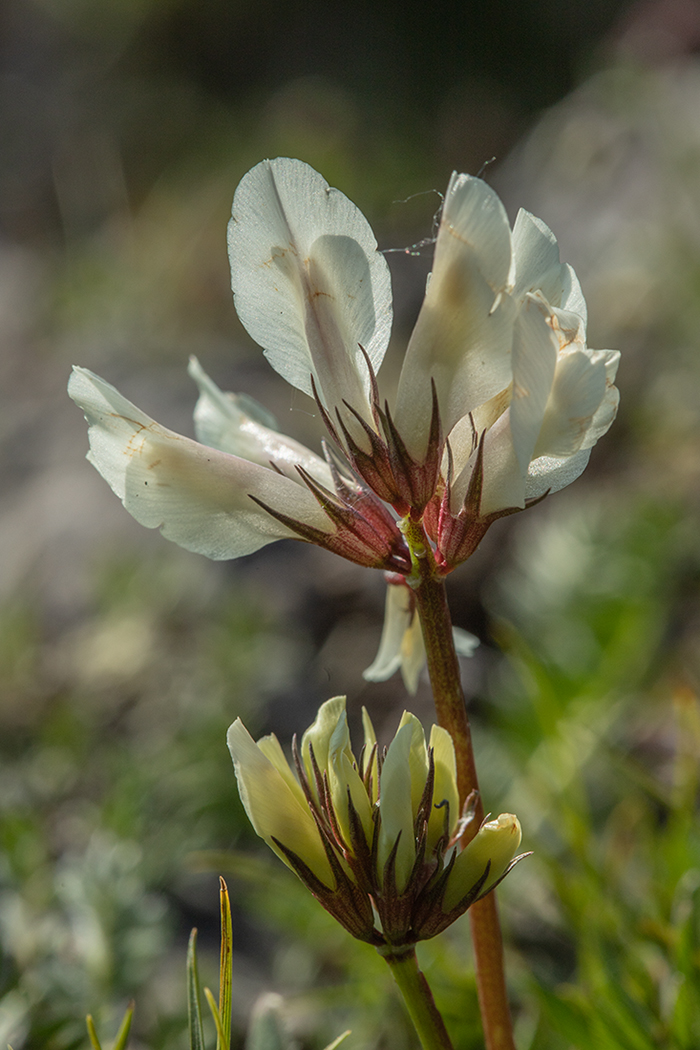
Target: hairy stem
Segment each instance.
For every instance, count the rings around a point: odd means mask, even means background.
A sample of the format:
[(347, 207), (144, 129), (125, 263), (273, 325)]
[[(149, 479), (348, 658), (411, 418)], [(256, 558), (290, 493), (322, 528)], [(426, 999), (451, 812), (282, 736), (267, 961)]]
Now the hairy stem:
[(400, 954), (382, 953), (389, 965), (397, 985), (401, 993), (424, 1050), (453, 1050), (453, 1046), (424, 975), (419, 969), (414, 947)]
[[(478, 782), (471, 735), (452, 632), (452, 626), (443, 577), (437, 572), (430, 545), (421, 524), (407, 520), (403, 527), (413, 556), (414, 570), (412, 581), (426, 649), (428, 667), (438, 723), (451, 734), (455, 748), (458, 784), (461, 806), (472, 791), (478, 792)], [(471, 906), (469, 911), (476, 965), (476, 971), (480, 1008), (487, 1050), (515, 1050), (505, 977), (502, 940), (495, 896), (491, 893)], [(482, 798), (477, 794), (474, 820), (465, 829), (464, 837), (468, 841), (476, 834), (484, 817)]]

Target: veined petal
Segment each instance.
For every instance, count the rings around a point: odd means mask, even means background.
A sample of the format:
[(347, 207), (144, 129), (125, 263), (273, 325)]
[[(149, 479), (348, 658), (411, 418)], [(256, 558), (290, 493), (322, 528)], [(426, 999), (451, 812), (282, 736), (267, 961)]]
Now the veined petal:
[(388, 748), (381, 775), (380, 810), (381, 823), (378, 847), (377, 866), (381, 874), (398, 839), (395, 866), (396, 889), (399, 894), (405, 890), (416, 857), (413, 815), (411, 797), (411, 780), (410, 759), (413, 731), (412, 725), (404, 725), (396, 734)]
[(600, 437), (606, 433), (616, 416), (620, 397), (619, 392), (614, 383), (620, 358), (620, 351), (595, 351), (592, 356), (601, 355), (605, 365), (606, 379), (606, 392), (589, 425), (583, 445), (584, 448), (593, 446)]
[(457, 775), (455, 754), (452, 736), (443, 728), (433, 724), (429, 744), (433, 751), (434, 775), (433, 805), (429, 819), (428, 829), (427, 850), (433, 849), (441, 836), (447, 823), (448, 834), (452, 835), (459, 818), (459, 798), (456, 779)]
[(525, 480), (525, 499), (539, 498), (547, 493), (557, 492), (575, 481), (584, 471), (590, 458), (591, 452), (590, 447), (568, 457), (562, 458), (543, 456), (533, 460), (528, 469), (528, 474)]
[(200, 396), (194, 411), (195, 433), (201, 443), (266, 467), (272, 463), (279, 472), (298, 482), (297, 466), (301, 466), (316, 480), (329, 489), (333, 489), (332, 474), (327, 463), (303, 445), (293, 439), (279, 433), (274, 427), (272, 417), (248, 396), (222, 392), (204, 371), (196, 358), (191, 356), (187, 372), (199, 387)]
[(495, 819), (484, 824), (475, 837), (457, 857), (448, 881), (442, 907), (445, 912), (457, 906), (484, 874), (488, 866), (488, 876), (479, 893), (482, 897), (505, 873), (512, 861), (520, 844), (522, 835), (520, 824), (516, 816), (509, 814), (501, 814)]
[(287, 781), (251, 738), (241, 721), (237, 719), (229, 729), (227, 739), (238, 782), (241, 799), (254, 829), (287, 865), (292, 867), (273, 839), (276, 839), (299, 856), (326, 886), (333, 888), (335, 883), (316, 825), (307, 805), (292, 791)]
[(325, 407), (331, 410), (345, 399), (371, 423), (372, 419), (368, 401), (369, 377), (359, 344), (365, 349), (376, 372), (388, 345), (392, 315), (389, 269), (364, 216), (341, 191), (330, 188), (321, 175), (299, 160), (279, 158), (261, 162), (244, 176), (235, 193), (228, 236), (234, 299), (239, 317), (253, 339), (261, 345), (274, 368), (294, 386), (312, 395), (312, 375)]
[(218, 561), (246, 555), (277, 539), (295, 535), (260, 507), (249, 496), (254, 496), (272, 507), (330, 534), (333, 527), (307, 488), (269, 469), (207, 447), (160, 426), (120, 394), (114, 387), (86, 369), (75, 367), (67, 391), (84, 412), (89, 425), (90, 451), (87, 456), (138, 522), (150, 528), (160, 528), (163, 535), (186, 548)]
[(523, 478), (528, 468), (542, 423), (557, 365), (558, 340), (549, 323), (551, 311), (547, 304), (541, 297), (528, 294), (519, 310), (514, 330), (513, 351), (513, 387), (510, 408), (510, 425), (514, 448)]
[[(534, 451), (534, 458), (543, 455), (561, 457), (575, 453), (584, 447), (591, 420), (604, 399), (606, 391), (605, 361), (602, 357), (596, 358), (589, 352), (578, 350), (560, 357), (556, 369), (554, 379)], [(594, 438), (589, 444), (596, 443)]]
[(447, 434), (458, 420), (510, 384), (510, 357), (515, 303), (507, 293), (511, 265), (511, 236), (506, 213), (497, 195), (482, 180), (454, 173), (446, 195), (436, 245), (433, 269), (419, 317), (408, 347), (399, 382), (395, 418), (396, 426), (412, 456), (424, 457), (431, 418), (431, 379), (435, 383), (443, 428)]
[(560, 306), (567, 276), (566, 268), (560, 261), (557, 240), (548, 226), (541, 220), (524, 209), (519, 210), (513, 229), (512, 238), (515, 269), (515, 281), (512, 293), (515, 299), (521, 300), (529, 293), (540, 291), (546, 300), (553, 306)]

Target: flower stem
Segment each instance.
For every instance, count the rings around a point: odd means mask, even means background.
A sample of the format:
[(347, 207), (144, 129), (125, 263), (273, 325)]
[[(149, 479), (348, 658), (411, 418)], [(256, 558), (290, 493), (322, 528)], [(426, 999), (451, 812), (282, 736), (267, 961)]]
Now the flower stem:
[[(422, 628), (438, 723), (451, 734), (455, 748), (458, 784), (461, 806), (471, 792), (478, 792), (478, 782), (471, 735), (452, 632), (452, 626), (443, 577), (437, 571), (429, 542), (420, 523), (406, 520), (404, 524), (404, 532), (413, 556), (414, 570), (412, 582)], [(505, 977), (502, 940), (495, 896), (491, 893), (471, 906), (469, 911), (476, 967), (478, 994), (487, 1050), (515, 1050)], [(477, 794), (474, 818), (464, 831), (467, 842), (476, 835), (484, 816), (482, 798)]]
[(412, 947), (400, 954), (382, 953), (389, 965), (397, 985), (401, 993), (424, 1050), (453, 1050), (453, 1046), (426, 980), (418, 965), (415, 949)]

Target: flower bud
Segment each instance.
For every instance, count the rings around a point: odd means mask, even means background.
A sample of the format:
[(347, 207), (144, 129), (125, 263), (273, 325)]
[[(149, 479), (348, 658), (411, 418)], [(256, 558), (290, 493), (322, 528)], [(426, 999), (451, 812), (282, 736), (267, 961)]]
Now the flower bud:
[(521, 835), (518, 819), (508, 813), (484, 824), (465, 849), (459, 844), (469, 814), (460, 812), (453, 741), (445, 729), (433, 725), (428, 745), (419, 719), (405, 711), (390, 747), (379, 751), (370, 717), (363, 711), (364, 745), (359, 761), (352, 752), (343, 696), (323, 703), (312, 726), (304, 734), (299, 748), (294, 742), (295, 777), (275, 736), (267, 736), (255, 744), (239, 720), (230, 728), (228, 737), (241, 797), (255, 830), (302, 880), (323, 905), (351, 934), (376, 946), (403, 946), (434, 935), (449, 925), (475, 901), (489, 892), (513, 866)]

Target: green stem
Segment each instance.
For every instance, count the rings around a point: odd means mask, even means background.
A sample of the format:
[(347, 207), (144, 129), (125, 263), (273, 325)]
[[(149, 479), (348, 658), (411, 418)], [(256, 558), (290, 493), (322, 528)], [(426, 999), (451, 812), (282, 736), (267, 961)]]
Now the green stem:
[(383, 953), (401, 993), (424, 1050), (453, 1050), (453, 1046), (424, 975), (419, 969), (414, 947), (400, 954)]
[[(454, 642), (444, 580), (437, 570), (428, 539), (420, 523), (405, 520), (404, 532), (413, 556), (414, 569), (412, 582), (422, 628), (438, 723), (450, 733), (454, 741), (460, 804), (473, 792), (477, 792), (474, 819), (466, 828), (464, 837), (468, 842), (476, 834), (485, 815), (480, 794), (470, 728)], [(495, 896), (492, 892), (469, 909), (480, 1007), (487, 1050), (515, 1050), (505, 977), (502, 940)]]

